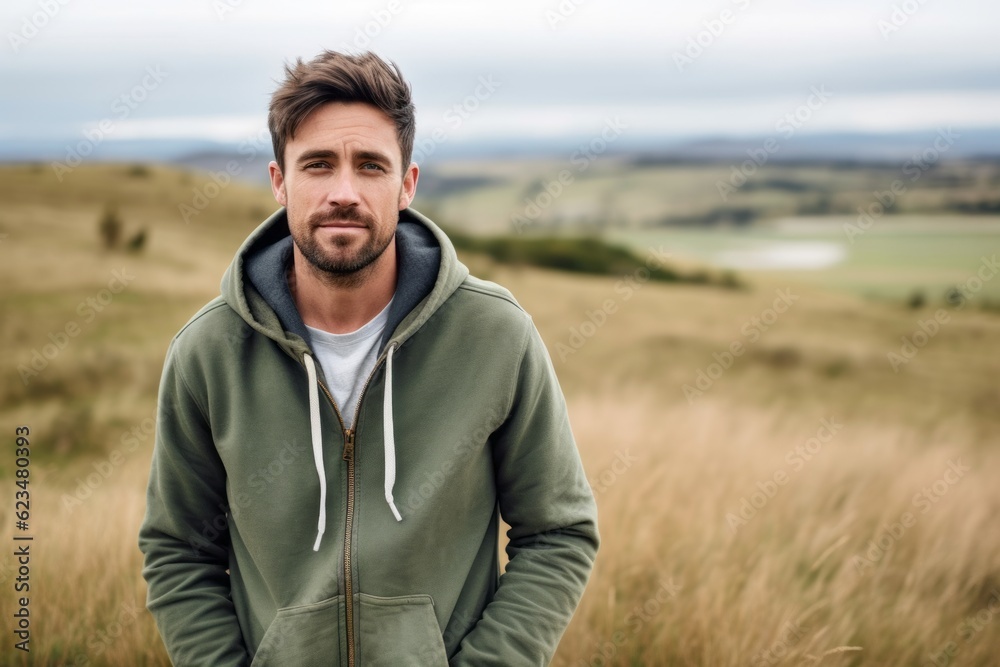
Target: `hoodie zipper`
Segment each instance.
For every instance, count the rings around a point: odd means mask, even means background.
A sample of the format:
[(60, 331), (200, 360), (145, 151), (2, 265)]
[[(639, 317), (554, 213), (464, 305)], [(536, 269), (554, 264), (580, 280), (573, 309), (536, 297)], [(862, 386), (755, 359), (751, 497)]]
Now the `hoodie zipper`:
[(347, 502), (345, 524), (344, 557), (346, 630), (348, 647), (348, 667), (354, 667), (356, 660), (355, 656), (353, 582), (351, 560), (353, 522), (355, 499), (355, 440), (361, 405), (369, 384), (384, 360), (386, 354), (384, 350), (377, 359), (374, 367), (366, 379), (359, 396), (352, 424), (353, 428), (346, 428), (341, 412), (327, 387), (320, 380), (319, 383), (334, 409), (344, 434), (344, 448), (342, 456), (348, 467)]

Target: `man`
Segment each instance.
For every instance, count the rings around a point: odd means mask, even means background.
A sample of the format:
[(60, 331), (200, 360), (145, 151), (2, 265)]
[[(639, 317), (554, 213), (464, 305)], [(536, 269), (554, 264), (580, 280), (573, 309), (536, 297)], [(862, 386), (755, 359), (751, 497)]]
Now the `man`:
[[(173, 662), (179, 665), (290, 667), (312, 665), (547, 665), (581, 597), (598, 548), (595, 503), (582, 468), (551, 361), (531, 320), (505, 288), (471, 277), (440, 228), (409, 207), (416, 190), (419, 168), (410, 162), (415, 124), (409, 86), (396, 69), (369, 52), (355, 57), (326, 51), (308, 63), (297, 62), (271, 100), (269, 119), (276, 159), (269, 167), (274, 196), (283, 207), (249, 235), (222, 279), (221, 294), (200, 310), (173, 339), (165, 360), (146, 516), (139, 535), (150, 608)], [(498, 544), (500, 517), (510, 525), (509, 564), (499, 577)]]

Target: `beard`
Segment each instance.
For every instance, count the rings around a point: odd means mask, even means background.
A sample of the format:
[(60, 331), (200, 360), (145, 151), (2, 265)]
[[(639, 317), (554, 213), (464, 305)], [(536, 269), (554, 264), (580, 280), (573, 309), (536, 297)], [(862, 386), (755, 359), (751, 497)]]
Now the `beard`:
[[(289, 224), (293, 240), (306, 260), (316, 269), (326, 276), (329, 282), (344, 286), (355, 286), (362, 283), (373, 268), (375, 261), (381, 257), (393, 239), (395, 230), (391, 225), (380, 225), (375, 217), (352, 207), (338, 207), (331, 210), (311, 215), (302, 226)], [(364, 225), (368, 232), (360, 247), (352, 251), (351, 246), (355, 244), (354, 234), (333, 237), (333, 244), (337, 247), (334, 251), (320, 243), (315, 232), (324, 221), (349, 221)]]

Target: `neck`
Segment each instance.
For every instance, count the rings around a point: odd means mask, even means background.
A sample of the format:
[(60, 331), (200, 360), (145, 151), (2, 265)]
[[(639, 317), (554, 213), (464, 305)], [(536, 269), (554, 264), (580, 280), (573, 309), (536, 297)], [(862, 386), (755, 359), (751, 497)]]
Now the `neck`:
[(374, 318), (390, 301), (395, 291), (397, 274), (397, 263), (395, 239), (393, 239), (379, 258), (357, 273), (349, 276), (334, 276), (312, 266), (293, 244), (293, 261), (287, 277), (290, 290), (299, 313), (305, 325), (337, 334), (355, 331)]

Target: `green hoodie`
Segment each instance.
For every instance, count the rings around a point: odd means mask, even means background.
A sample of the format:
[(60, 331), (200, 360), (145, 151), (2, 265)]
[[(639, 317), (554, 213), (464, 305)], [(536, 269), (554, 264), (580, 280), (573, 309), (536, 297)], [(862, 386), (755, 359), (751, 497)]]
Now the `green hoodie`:
[[(471, 277), (442, 231), (413, 209), (402, 210), (397, 230), (398, 282), (378, 360), (359, 401), (353, 429), (346, 429), (310, 347), (309, 334), (296, 310), (285, 279), (292, 244), (284, 208), (269, 218), (246, 240), (222, 279), (221, 294), (197, 312), (172, 340), (164, 362), (146, 514), (139, 534), (149, 606), (174, 664), (187, 666), (432, 665), (547, 665), (587, 583), (599, 543), (593, 494), (585, 477), (551, 360), (531, 320), (505, 288)], [(500, 576), (498, 547), (500, 518), (509, 524), (508, 566)]]

